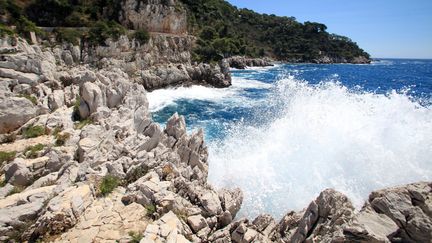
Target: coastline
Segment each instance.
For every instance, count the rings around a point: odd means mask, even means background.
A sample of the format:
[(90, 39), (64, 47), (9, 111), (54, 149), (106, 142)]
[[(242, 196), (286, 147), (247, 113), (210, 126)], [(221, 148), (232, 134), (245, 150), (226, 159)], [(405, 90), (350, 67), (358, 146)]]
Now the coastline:
[[(74, 241), (87, 242), (94, 238), (98, 241), (116, 240), (127, 242), (132, 238), (130, 231), (142, 235), (141, 242), (156, 241), (203, 242), (249, 242), (253, 240), (265, 242), (285, 242), (309, 240), (325, 241), (333, 239), (344, 240), (377, 240), (396, 239), (422, 241), (430, 237), (430, 217), (426, 212), (418, 209), (432, 207), (426, 199), (431, 197), (431, 183), (420, 183), (373, 192), (362, 210), (357, 213), (347, 197), (333, 190), (326, 190), (302, 212), (289, 212), (279, 223), (269, 215), (260, 215), (255, 220), (235, 219), (243, 200), (241, 189), (215, 189), (207, 183), (208, 171), (208, 150), (201, 130), (187, 134), (184, 117), (175, 114), (169, 119), (164, 130), (150, 119), (146, 91), (141, 83), (135, 82), (121, 69), (109, 65), (100, 69), (76, 63), (69, 65), (66, 54), (57, 55), (52, 51), (19, 40), (16, 51), (6, 55), (0, 64), (2, 80), (2, 104), (8, 104), (1, 109), (2, 141), (15, 150), (15, 157), (2, 166), (4, 186), (0, 188), (0, 224), (1, 240), (15, 239), (33, 241), (40, 239), (59, 241)], [(402, 210), (413, 218), (401, 224), (399, 214)], [(33, 152), (17, 144), (31, 142), (36, 146)], [(378, 230), (374, 228), (377, 223), (383, 226)], [(28, 96), (18, 96), (22, 92)], [(395, 208), (400, 211), (388, 210)]]

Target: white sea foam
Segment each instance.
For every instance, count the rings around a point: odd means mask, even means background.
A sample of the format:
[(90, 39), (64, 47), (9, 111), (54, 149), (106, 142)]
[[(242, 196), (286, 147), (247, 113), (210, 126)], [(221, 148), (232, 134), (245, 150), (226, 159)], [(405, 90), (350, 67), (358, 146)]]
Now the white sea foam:
[(388, 186), (424, 180), (432, 180), (432, 110), (419, 105), (404, 94), (393, 92), (386, 95), (351, 91), (336, 82), (329, 82), (314, 86), (290, 77), (279, 81), (274, 95), (268, 102), (281, 102), (283, 108), (272, 117), (267, 117), (268, 123), (262, 126), (247, 126), (241, 123), (230, 129), (228, 138), (210, 145), (209, 170), (210, 182), (219, 187), (239, 187), (245, 192), (245, 199), (240, 215), (253, 217), (260, 213), (268, 212), (279, 218), (289, 210), (301, 210), (325, 188), (334, 188), (347, 194), (359, 208), (371, 191)]
[(201, 100), (216, 101), (214, 102), (220, 101), (229, 96), (235, 95), (232, 89), (218, 89), (202, 86), (195, 85), (190, 87), (180, 87), (176, 88), (155, 90), (155, 91), (148, 93), (147, 97), (149, 101), (149, 108), (151, 112), (154, 112), (164, 108), (164, 107), (175, 104), (176, 101), (180, 99), (192, 99)]
[(232, 81), (232, 88), (235, 89), (244, 89), (249, 88), (264, 89), (268, 89), (273, 87), (273, 85), (266, 83), (254, 80), (250, 80), (250, 79), (234, 77)]
[(176, 88), (155, 90), (155, 91), (148, 93), (147, 97), (149, 101), (149, 108), (152, 113), (160, 110), (169, 105), (174, 105), (177, 101), (182, 99), (210, 101), (215, 102), (224, 102), (237, 103), (248, 102), (245, 98), (240, 95), (243, 90), (248, 88), (267, 89), (271, 88), (273, 85), (258, 81), (235, 77), (232, 81), (232, 86), (223, 89), (219, 89), (196, 85), (189, 87), (180, 87)]

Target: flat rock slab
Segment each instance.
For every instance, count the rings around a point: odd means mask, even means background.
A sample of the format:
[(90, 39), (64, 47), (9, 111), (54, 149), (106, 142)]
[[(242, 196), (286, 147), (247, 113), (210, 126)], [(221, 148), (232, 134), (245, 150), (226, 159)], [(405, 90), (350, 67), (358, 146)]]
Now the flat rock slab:
[(146, 228), (149, 220), (146, 216), (148, 211), (143, 206), (135, 203), (125, 206), (121, 201), (122, 194), (118, 192), (114, 192), (109, 197), (97, 199), (81, 216), (78, 223), (71, 229), (62, 235), (53, 242), (108, 242), (112, 241), (129, 242), (130, 239), (129, 232), (142, 233)]

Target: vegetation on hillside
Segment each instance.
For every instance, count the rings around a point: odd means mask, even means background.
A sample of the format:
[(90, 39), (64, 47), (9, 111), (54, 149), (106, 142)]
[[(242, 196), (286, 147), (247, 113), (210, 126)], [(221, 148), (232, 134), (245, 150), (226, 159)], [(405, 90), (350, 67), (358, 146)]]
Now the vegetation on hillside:
[[(327, 28), (324, 24), (312, 22), (299, 23), (294, 17), (279, 17), (274, 15), (260, 14), (248, 9), (239, 9), (224, 0), (180, 0), (187, 8), (190, 33), (198, 37), (197, 46), (193, 53), (193, 58), (198, 61), (210, 62), (234, 55), (242, 55), (254, 57), (268, 56), (281, 60), (301, 62), (307, 62), (325, 56), (338, 60), (352, 61), (355, 57), (362, 56), (369, 58), (369, 54), (360, 49), (357, 44), (348, 38), (328, 33)], [(126, 29), (118, 23), (121, 6), (121, 0), (0, 0), (0, 16), (6, 16), (7, 22), (0, 21), (0, 35), (8, 35), (14, 32), (7, 25), (17, 25), (16, 32), (21, 33), (37, 30), (36, 26), (42, 26), (61, 27), (56, 30), (57, 40), (75, 43), (83, 39), (95, 45), (104, 43), (107, 37), (116, 39), (120, 35), (126, 33)], [(148, 42), (149, 34), (144, 30), (138, 30), (132, 37), (142, 44)], [(89, 27), (82, 29), (71, 29), (63, 27)]]
[(326, 31), (327, 27), (323, 24), (311, 22), (300, 23), (293, 17), (279, 17), (274, 15), (260, 14), (248, 9), (239, 9), (223, 0), (181, 0), (188, 8), (190, 31), (199, 37), (196, 58), (206, 60), (215, 60), (225, 57), (238, 54), (253, 56), (270, 56), (282, 60), (306, 62), (324, 56), (351, 61), (355, 57), (361, 56), (370, 57), (358, 45), (348, 38), (331, 34)]

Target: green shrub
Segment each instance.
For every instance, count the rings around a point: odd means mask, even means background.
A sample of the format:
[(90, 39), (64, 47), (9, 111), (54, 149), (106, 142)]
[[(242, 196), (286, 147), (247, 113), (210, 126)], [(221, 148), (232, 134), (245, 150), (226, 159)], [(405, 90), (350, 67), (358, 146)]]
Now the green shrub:
[(23, 130), (22, 135), (26, 138), (34, 138), (46, 134), (46, 129), (42, 126), (31, 126)]
[(82, 119), (81, 118), (79, 110), (81, 102), (81, 99), (79, 95), (77, 95), (73, 106), (73, 112), (72, 116), (74, 121), (78, 121)]
[(54, 137), (56, 138), (55, 145), (58, 146), (64, 146), (67, 140), (70, 138), (70, 134), (68, 133), (61, 133), (63, 134), (58, 134)]
[(183, 222), (187, 222), (188, 214), (186, 210), (173, 210), (173, 211), (179, 219), (181, 219)]
[(74, 45), (78, 45), (79, 44), (79, 40), (84, 36), (85, 32), (77, 29), (69, 28), (57, 28), (55, 29), (56, 37), (57, 41), (70, 43)]
[(153, 204), (148, 204), (150, 205), (146, 205), (145, 207), (147, 211), (147, 215), (153, 215), (156, 211), (156, 206)]
[(41, 33), (41, 30), (36, 26), (37, 25), (25, 17), (23, 16), (21, 16), (17, 22), (16, 25), (16, 29), (18, 33), (22, 34), (26, 34), (29, 32)]
[(21, 186), (14, 186), (12, 190), (7, 193), (7, 197), (8, 196), (15, 194), (20, 193), (23, 191), (24, 191), (25, 188)]
[(132, 239), (128, 242), (131, 243), (139, 243), (143, 237), (144, 237), (142, 233), (132, 232), (133, 231), (129, 232), (129, 235)]
[(101, 183), (99, 187), (100, 194), (103, 196), (106, 196), (112, 192), (115, 188), (121, 184), (121, 182), (119, 178), (111, 175), (108, 175), (103, 178)]
[(16, 156), (16, 152), (14, 151), (10, 152), (0, 151), (0, 166), (5, 162), (10, 162), (14, 160)]
[(90, 22), (90, 17), (88, 14), (77, 11), (73, 11), (69, 16), (65, 18), (65, 26), (74, 27), (76, 27), (89, 26)]
[(13, 143), (16, 139), (16, 134), (14, 133), (9, 133), (11, 134), (6, 134), (3, 139), (2, 143)]
[(146, 30), (137, 30), (134, 34), (134, 38), (142, 45), (148, 43), (149, 39), (150, 39), (150, 35), (148, 31)]
[(2, 179), (0, 181), (0, 188), (4, 187), (7, 183), (6, 180)]
[(62, 130), (62, 128), (58, 126), (57, 127), (56, 126), (52, 132), (52, 134), (56, 139), (58, 135)]
[(37, 98), (31, 95), (26, 94), (22, 94), (17, 97), (19, 97), (28, 99), (30, 101), (35, 105), (39, 104), (38, 103)]
[(143, 165), (141, 165), (129, 173), (127, 175), (126, 180), (127, 184), (128, 184), (132, 183), (136, 181), (147, 174), (148, 173), (148, 169), (147, 166)]
[(36, 145), (27, 147), (24, 152), (27, 158), (37, 158), (38, 156), (38, 152), (42, 151), (45, 147), (46, 146), (42, 144), (38, 144)]
[(92, 120), (88, 119), (85, 119), (80, 121), (76, 124), (75, 125), (75, 129), (80, 130), (86, 126), (91, 124), (93, 123)]
[(106, 39), (111, 38), (115, 41), (122, 35), (126, 34), (126, 29), (121, 25), (116, 22), (111, 20), (112, 21), (99, 21), (95, 23), (93, 27), (90, 28), (89, 33), (89, 37), (88, 37), (91, 44), (96, 45), (104, 45)]
[(16, 33), (14, 31), (7, 26), (6, 26), (1, 23), (0, 24), (0, 37), (11, 36), (12, 36)]

